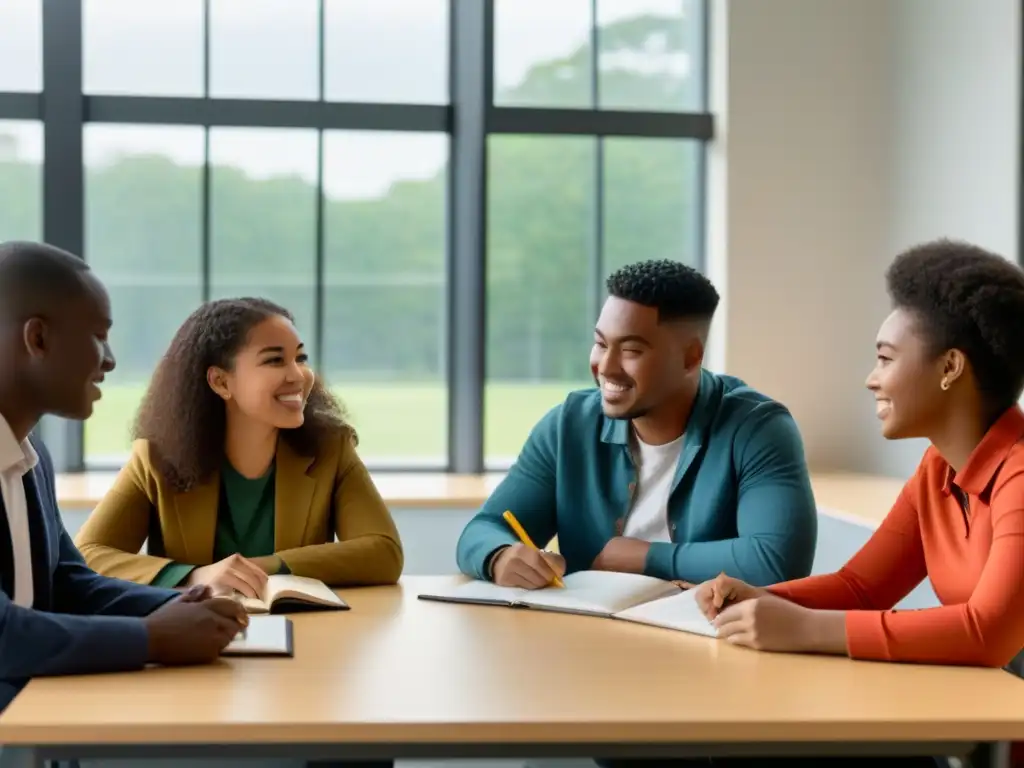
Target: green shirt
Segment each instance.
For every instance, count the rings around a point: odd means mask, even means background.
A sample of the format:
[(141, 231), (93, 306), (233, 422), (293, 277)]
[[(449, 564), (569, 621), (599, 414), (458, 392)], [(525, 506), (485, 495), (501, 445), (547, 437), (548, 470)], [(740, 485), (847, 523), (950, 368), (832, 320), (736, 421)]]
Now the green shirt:
[[(275, 473), (273, 465), (262, 477), (251, 479), (244, 476), (226, 461), (221, 471), (220, 496), (212, 562), (217, 562), (237, 553), (247, 558), (273, 555), (275, 546)], [(182, 584), (196, 565), (172, 563), (164, 567), (152, 582), (154, 586), (172, 587)]]

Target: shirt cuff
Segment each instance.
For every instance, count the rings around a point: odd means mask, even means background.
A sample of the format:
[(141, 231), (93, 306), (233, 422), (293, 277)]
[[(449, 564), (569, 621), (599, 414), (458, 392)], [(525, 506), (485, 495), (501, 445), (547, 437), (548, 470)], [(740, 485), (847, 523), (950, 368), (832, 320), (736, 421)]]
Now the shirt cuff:
[(510, 545), (502, 545), (492, 551), (485, 560), (484, 565), (484, 572), (486, 579), (493, 582), (494, 578), (493, 567), (498, 554), (508, 547)]
[(190, 565), (177, 563), (169, 563), (155, 576), (150, 585), (155, 587), (174, 588), (183, 584), (195, 567)]
[(848, 655), (853, 659), (892, 661), (888, 641), (882, 621), (882, 612), (876, 611), (853, 610), (846, 612), (845, 624)]
[(674, 566), (675, 543), (670, 542), (651, 542), (646, 556), (644, 566), (644, 575), (650, 576), (664, 580), (671, 580), (675, 579)]

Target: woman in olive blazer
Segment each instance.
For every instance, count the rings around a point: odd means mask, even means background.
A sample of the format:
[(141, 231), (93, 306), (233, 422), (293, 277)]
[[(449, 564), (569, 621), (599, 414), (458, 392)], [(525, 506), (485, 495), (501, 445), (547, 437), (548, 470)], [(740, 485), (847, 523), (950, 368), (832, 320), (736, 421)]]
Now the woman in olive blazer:
[[(75, 538), (89, 566), (101, 574), (141, 583), (180, 586), (202, 583), (256, 597), (269, 574), (286, 573), (315, 578), (334, 586), (396, 583), (403, 567), (403, 551), (393, 519), (356, 452), (356, 439), (337, 402), (313, 374), (288, 311), (262, 299), (230, 299), (206, 303), (186, 320), (157, 368), (136, 419), (132, 457)], [(148, 538), (147, 552), (139, 552)]]

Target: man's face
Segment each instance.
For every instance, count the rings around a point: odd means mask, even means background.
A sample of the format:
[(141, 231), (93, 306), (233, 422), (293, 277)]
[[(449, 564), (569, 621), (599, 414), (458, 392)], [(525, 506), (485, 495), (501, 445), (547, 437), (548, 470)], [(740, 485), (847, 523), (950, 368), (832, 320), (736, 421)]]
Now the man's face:
[(605, 303), (595, 329), (595, 339), (590, 360), (592, 372), (601, 391), (603, 409), (606, 416), (617, 419), (636, 419), (644, 416), (673, 396), (679, 389), (685, 377), (701, 363), (703, 346), (693, 326), (685, 323), (661, 323), (656, 309), (611, 296)]
[(101, 396), (99, 385), (107, 373), (114, 369), (115, 361), (107, 340), (112, 323), (109, 298), (102, 284), (89, 272), (82, 272), (83, 288), (74, 299), (56, 306), (48, 317), (32, 318), (24, 325), (24, 341), (29, 354), (32, 377), (41, 406), (46, 412), (72, 419), (83, 420), (91, 416), (94, 404)]

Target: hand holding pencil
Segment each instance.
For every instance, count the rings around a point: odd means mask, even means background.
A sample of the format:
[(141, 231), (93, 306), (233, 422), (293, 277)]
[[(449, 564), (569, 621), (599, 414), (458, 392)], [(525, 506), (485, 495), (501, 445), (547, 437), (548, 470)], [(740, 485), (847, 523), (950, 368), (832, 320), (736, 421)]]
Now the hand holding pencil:
[(502, 549), (495, 557), (492, 569), (493, 579), (496, 585), (532, 589), (538, 589), (550, 586), (565, 587), (562, 577), (566, 567), (564, 558), (559, 554), (539, 550), (526, 531), (510, 511), (505, 511), (503, 518), (521, 542)]

